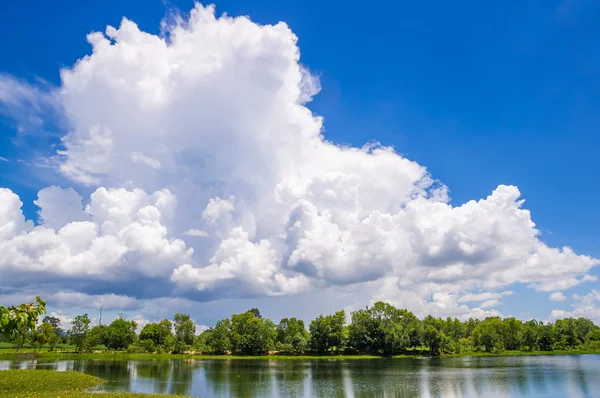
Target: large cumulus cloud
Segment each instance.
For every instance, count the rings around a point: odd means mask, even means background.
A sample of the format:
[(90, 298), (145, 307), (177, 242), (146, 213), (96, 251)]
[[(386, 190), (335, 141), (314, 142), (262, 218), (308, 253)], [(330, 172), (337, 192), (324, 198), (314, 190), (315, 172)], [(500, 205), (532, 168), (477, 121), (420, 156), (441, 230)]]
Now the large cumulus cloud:
[[(146, 298), (180, 296), (202, 301), (225, 297), (282, 296), (333, 289), (356, 289), (367, 298), (388, 300), (421, 312), (448, 312), (465, 316), (491, 313), (511, 284), (522, 283), (539, 291), (559, 291), (594, 278), (587, 273), (599, 260), (575, 253), (569, 248), (550, 248), (542, 242), (517, 187), (500, 185), (488, 197), (458, 206), (451, 206), (447, 188), (429, 174), (425, 168), (385, 146), (343, 147), (327, 141), (323, 135), (323, 119), (313, 114), (306, 105), (319, 89), (319, 81), (301, 66), (297, 38), (285, 23), (262, 26), (245, 17), (215, 17), (214, 8), (197, 4), (187, 18), (173, 18), (164, 23), (162, 36), (141, 32), (134, 22), (124, 19), (119, 27), (87, 35), (93, 52), (61, 72), (61, 85), (49, 96), (67, 124), (61, 147), (46, 163), (68, 178), (85, 199), (69, 187), (51, 187), (41, 190), (36, 204), (40, 207), (38, 225), (24, 218), (19, 197), (7, 189), (0, 190), (0, 273), (13, 275), (22, 289), (33, 283), (58, 292), (57, 281), (68, 281), (69, 294), (113, 295)], [(36, 90), (12, 81), (15, 95), (35, 95)], [(482, 303), (473, 309), (464, 303)]]

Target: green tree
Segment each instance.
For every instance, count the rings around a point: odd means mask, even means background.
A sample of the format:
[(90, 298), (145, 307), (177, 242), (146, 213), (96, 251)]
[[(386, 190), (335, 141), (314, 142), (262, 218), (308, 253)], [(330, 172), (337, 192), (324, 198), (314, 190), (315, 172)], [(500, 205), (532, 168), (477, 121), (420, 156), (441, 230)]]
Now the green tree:
[(182, 353), (190, 346), (194, 343), (195, 335), (195, 325), (190, 318), (188, 314), (177, 313), (174, 317), (174, 326), (175, 330), (174, 345), (174, 351), (178, 353)]
[(543, 323), (540, 323), (538, 327), (537, 340), (537, 345), (540, 350), (547, 351), (552, 351), (554, 344), (554, 340), (553, 325), (551, 324), (544, 325)]
[(482, 347), (487, 352), (503, 351), (502, 329), (503, 329), (502, 321), (497, 317), (488, 317), (475, 328), (472, 333), (473, 340), (476, 347)]
[(249, 355), (266, 353), (273, 348), (275, 337), (275, 326), (272, 321), (264, 318), (260, 318), (256, 317), (255, 313), (250, 311), (240, 314), (235, 314), (231, 317), (230, 336), (231, 348), (233, 353)]
[(64, 332), (60, 326), (60, 319), (56, 317), (50, 316), (45, 316), (42, 321), (43, 323), (45, 322), (50, 323), (54, 330), (56, 335), (59, 336)]
[(231, 348), (230, 331), (231, 325), (231, 321), (227, 318), (217, 322), (214, 328), (209, 328), (200, 335), (200, 343), (203, 343), (206, 350), (216, 354), (226, 354)]
[(586, 345), (591, 349), (600, 349), (600, 328), (596, 328), (589, 331), (586, 336)]
[(581, 344), (585, 343), (587, 340), (588, 333), (599, 328), (591, 320), (586, 318), (580, 317), (575, 320), (575, 327), (577, 332), (576, 333), (578, 339)]
[(503, 341), (504, 348), (508, 350), (520, 350), (523, 343), (523, 325), (521, 321), (513, 317), (510, 318), (507, 318), (502, 321), (501, 333)]
[(50, 345), (50, 351), (53, 351), (55, 345), (60, 341), (58, 335), (57, 335), (54, 327), (48, 322), (43, 322), (37, 329), (35, 335), (35, 340), (41, 345)]
[(414, 315), (408, 311), (398, 309), (388, 303), (380, 302), (376, 302), (371, 308), (355, 311), (352, 315), (352, 321), (348, 328), (349, 341), (348, 344), (354, 350), (361, 352), (375, 353), (385, 355), (392, 355), (406, 349), (410, 343), (410, 333), (409, 328), (412, 327)]
[(523, 345), (527, 350), (531, 351), (537, 348), (538, 332), (538, 324), (536, 320), (531, 320), (524, 323), (523, 329)]
[(105, 336), (105, 344), (109, 349), (116, 350), (120, 350), (128, 348), (134, 341), (136, 337), (135, 331), (137, 327), (136, 321), (128, 321), (121, 316), (114, 320), (111, 324), (106, 327)]
[(85, 314), (76, 316), (72, 324), (72, 327), (70, 331), (71, 341), (75, 346), (77, 352), (81, 352), (84, 348), (84, 344), (90, 329), (89, 324), (90, 326), (91, 321), (87, 313)]
[(84, 343), (85, 350), (90, 350), (99, 345), (106, 345), (107, 339), (107, 325), (98, 325), (93, 327), (92, 327), (88, 333)]
[(161, 348), (167, 350), (169, 350), (173, 344), (172, 324), (167, 318), (157, 323), (150, 323), (145, 325), (142, 329), (139, 335), (140, 341), (151, 340), (152, 344), (144, 342), (146, 350), (151, 351)]
[(302, 353), (307, 350), (310, 336), (304, 325), (304, 322), (295, 318), (283, 318), (277, 326), (276, 331), (276, 341), (278, 350), (284, 352), (297, 354)]
[(34, 330), (39, 316), (46, 313), (46, 303), (37, 296), (35, 302), (22, 304), (18, 306), (14, 306), (8, 307), (0, 306), (0, 332), (7, 338), (11, 336), (14, 332), (21, 331), (30, 331)]
[(433, 355), (439, 355), (442, 350), (442, 347), (445, 339), (445, 335), (442, 331), (438, 329), (432, 324), (428, 324), (424, 330), (424, 340), (425, 344), (429, 347), (430, 353)]
[(327, 316), (320, 315), (309, 324), (310, 334), (310, 346), (312, 350), (321, 354), (331, 351), (341, 351), (345, 349), (347, 338), (347, 329), (345, 326), (345, 313), (343, 310)]

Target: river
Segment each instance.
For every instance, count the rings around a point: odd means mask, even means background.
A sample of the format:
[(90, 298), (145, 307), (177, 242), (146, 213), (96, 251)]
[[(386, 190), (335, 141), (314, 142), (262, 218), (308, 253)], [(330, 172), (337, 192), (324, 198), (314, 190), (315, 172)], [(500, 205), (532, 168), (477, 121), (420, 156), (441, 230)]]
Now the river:
[(600, 355), (572, 355), (566, 356), (463, 357), (459, 358), (385, 359), (247, 360), (232, 359), (212, 360), (195, 359), (183, 360), (129, 360), (125, 361), (89, 360), (71, 360), (49, 361), (40, 360), (0, 361), (0, 368), (75, 370), (109, 380), (97, 390), (182, 394), (206, 398), (269, 397), (600, 397)]

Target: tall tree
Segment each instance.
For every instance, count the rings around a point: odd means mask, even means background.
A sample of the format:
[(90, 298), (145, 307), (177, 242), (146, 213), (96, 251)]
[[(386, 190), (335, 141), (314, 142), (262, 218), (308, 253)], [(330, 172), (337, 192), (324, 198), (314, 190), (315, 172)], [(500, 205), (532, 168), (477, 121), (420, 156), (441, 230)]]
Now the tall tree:
[(117, 350), (126, 349), (134, 341), (136, 336), (135, 332), (137, 325), (135, 321), (128, 321), (123, 317), (119, 317), (106, 327), (105, 344), (109, 349)]
[(249, 355), (266, 353), (273, 347), (275, 336), (275, 326), (272, 321), (264, 318), (260, 318), (256, 317), (255, 313), (250, 311), (240, 314), (235, 314), (231, 317), (230, 338), (232, 351), (237, 354), (244, 354)]
[(276, 329), (276, 335), (277, 349), (284, 352), (297, 354), (306, 351), (310, 337), (304, 325), (304, 321), (294, 318), (282, 318)]
[(345, 326), (345, 313), (343, 310), (327, 316), (320, 315), (310, 323), (309, 327), (311, 336), (310, 345), (312, 350), (319, 353), (325, 353), (332, 350), (339, 351), (344, 350), (347, 339), (347, 329)]
[(80, 352), (84, 349), (84, 345), (88, 334), (90, 329), (89, 324), (90, 326), (91, 321), (87, 313), (85, 314), (76, 316), (72, 324), (72, 327), (70, 331), (71, 341), (74, 344), (77, 351)]
[(195, 333), (195, 325), (190, 318), (188, 314), (177, 313), (174, 317), (175, 339), (175, 345), (174, 350), (179, 353), (183, 352), (190, 346), (194, 343)]
[(48, 322), (43, 322), (37, 329), (35, 335), (35, 340), (41, 345), (46, 345), (46, 344), (50, 345), (50, 351), (53, 351), (55, 345), (60, 341), (58, 335), (57, 335), (54, 327)]

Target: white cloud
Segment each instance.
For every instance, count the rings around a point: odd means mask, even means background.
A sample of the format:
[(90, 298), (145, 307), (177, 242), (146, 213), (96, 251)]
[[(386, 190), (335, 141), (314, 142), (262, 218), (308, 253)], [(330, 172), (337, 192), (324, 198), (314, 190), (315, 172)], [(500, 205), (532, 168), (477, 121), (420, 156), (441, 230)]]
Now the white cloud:
[(577, 318), (582, 317), (590, 319), (600, 326), (600, 306), (598, 306), (598, 302), (600, 302), (600, 291), (596, 290), (593, 290), (582, 296), (577, 294), (573, 294), (573, 299), (577, 302), (572, 305), (573, 309), (574, 310), (568, 311), (556, 309), (551, 312), (550, 319), (553, 320), (571, 317)]
[(38, 199), (34, 202), (40, 209), (38, 213), (41, 223), (49, 227), (57, 230), (72, 222), (84, 221), (90, 218), (86, 215), (82, 203), (82, 197), (71, 188), (63, 189), (56, 186), (50, 186), (39, 191), (38, 195)]
[(206, 231), (198, 229), (190, 229), (183, 232), (183, 235), (197, 237), (208, 237), (209, 235)]
[(140, 162), (146, 165), (155, 169), (159, 169), (161, 165), (160, 161), (144, 155), (142, 153), (134, 152), (131, 155), (131, 159), (135, 162)]
[[(300, 65), (297, 38), (285, 23), (261, 26), (244, 17), (215, 17), (213, 7), (194, 6), (188, 21), (167, 26), (164, 37), (142, 32), (134, 22), (124, 19), (119, 27), (88, 35), (93, 54), (80, 59), (73, 67), (61, 71), (61, 86), (50, 94), (0, 79), (0, 102), (9, 103), (14, 96), (49, 96), (63, 109), (70, 131), (61, 138), (63, 146), (50, 163), (77, 185), (92, 187), (93, 193), (84, 199), (74, 191), (51, 187), (39, 192), (40, 225), (36, 227), (21, 214), (19, 197), (7, 189), (0, 190), (0, 272), (19, 276), (18, 285), (39, 284), (55, 290), (56, 281), (68, 279), (81, 294), (127, 296), (145, 299), (177, 295), (200, 301), (231, 297), (284, 296), (308, 292), (356, 289), (367, 299), (383, 299), (419, 312), (463, 317), (493, 315), (501, 297), (513, 291), (496, 292), (518, 282), (541, 291), (563, 290), (593, 279), (589, 273), (599, 260), (574, 253), (569, 247), (550, 248), (538, 239), (539, 233), (517, 187), (500, 185), (488, 197), (456, 206), (449, 204), (448, 189), (429, 174), (426, 168), (379, 144), (360, 148), (337, 146), (323, 138), (323, 119), (313, 114), (305, 105), (319, 91), (319, 81)], [(187, 247), (182, 236), (204, 236)], [(474, 309), (463, 303), (482, 302)]]
[(10, 160), (2, 156), (0, 156), (0, 161), (5, 162), (10, 162)]
[(514, 294), (514, 291), (505, 291), (500, 293), (490, 292), (468, 293), (460, 297), (457, 301), (460, 302), (474, 302), (481, 301), (496, 300), (502, 298), (502, 296)]
[(567, 298), (566, 297), (562, 292), (554, 292), (549, 296), (549, 300), (552, 301), (563, 301)]
[(479, 307), (483, 309), (488, 308), (494, 307), (499, 305), (500, 303), (500, 301), (496, 299), (492, 299), (494, 300), (488, 300), (480, 304)]

